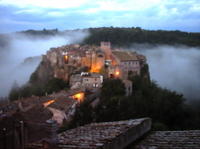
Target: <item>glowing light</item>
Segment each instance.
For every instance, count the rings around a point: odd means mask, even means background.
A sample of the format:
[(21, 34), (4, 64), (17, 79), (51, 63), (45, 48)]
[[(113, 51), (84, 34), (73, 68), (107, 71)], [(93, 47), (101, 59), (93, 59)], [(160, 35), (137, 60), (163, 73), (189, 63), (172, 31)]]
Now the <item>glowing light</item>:
[(55, 100), (52, 100), (48, 101), (44, 103), (43, 104), (44, 107), (46, 107), (55, 102)]
[(81, 94), (79, 93), (80, 94), (76, 94), (75, 97), (77, 98), (81, 98)]
[(97, 64), (93, 64), (90, 71), (91, 72), (99, 73), (102, 67), (101, 66), (99, 63), (95, 63)]
[(118, 72), (117, 70), (115, 73), (116, 76), (119, 76), (120, 74), (119, 70)]
[(68, 56), (66, 54), (64, 57), (65, 62), (66, 61), (68, 60)]
[(80, 102), (84, 100), (84, 94), (85, 93), (81, 92), (79, 93), (78, 93), (72, 96), (72, 98), (79, 101)]
[(92, 67), (90, 71), (90, 72), (94, 72), (97, 73), (101, 70), (99, 68), (93, 67)]

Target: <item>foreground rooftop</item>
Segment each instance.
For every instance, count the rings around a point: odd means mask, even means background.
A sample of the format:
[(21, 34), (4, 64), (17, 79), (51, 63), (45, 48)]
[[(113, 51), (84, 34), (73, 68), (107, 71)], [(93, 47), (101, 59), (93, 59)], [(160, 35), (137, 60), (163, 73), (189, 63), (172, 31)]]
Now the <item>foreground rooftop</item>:
[(200, 149), (200, 130), (188, 130), (186, 131), (154, 131), (152, 132), (148, 135), (140, 142), (133, 148), (138, 149)]
[[(134, 119), (123, 121), (109, 122), (97, 123), (93, 123), (63, 132), (57, 135), (57, 140), (55, 146), (52, 146), (51, 142), (47, 141), (48, 145), (47, 149), (200, 149), (200, 130), (171, 131), (150, 131), (151, 127), (151, 118), (142, 118), (140, 119)], [(41, 142), (34, 144), (29, 144), (29, 149), (45, 149)]]
[(151, 126), (151, 119), (149, 118), (142, 118), (144, 119), (139, 119), (123, 121), (113, 122), (95, 123), (89, 124), (84, 126), (69, 130), (58, 135), (58, 139), (59, 147), (67, 149), (74, 149), (72, 148), (81, 149), (97, 149), (101, 148), (108, 149), (114, 148), (112, 149), (122, 149), (132, 142), (140, 137), (150, 130)]

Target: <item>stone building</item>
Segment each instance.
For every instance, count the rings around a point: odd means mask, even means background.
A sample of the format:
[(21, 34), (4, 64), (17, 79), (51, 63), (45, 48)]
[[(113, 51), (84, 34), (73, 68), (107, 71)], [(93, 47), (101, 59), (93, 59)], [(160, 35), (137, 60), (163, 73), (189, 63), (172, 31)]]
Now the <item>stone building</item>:
[(82, 75), (82, 86), (83, 86), (87, 89), (100, 88), (102, 86), (103, 80), (103, 76), (99, 74), (95, 73), (88, 73), (90, 74)]
[(81, 62), (82, 66), (85, 66), (89, 68), (91, 67), (91, 62), (92, 64), (91, 60), (92, 62), (92, 58), (91, 54), (92, 56), (92, 51), (86, 50), (84, 54), (84, 56), (82, 56)]
[(106, 56), (104, 52), (102, 50), (98, 49), (97, 50), (92, 52), (91, 64), (91, 68), (90, 71), (92, 72), (96, 72), (96, 73), (100, 72), (103, 67), (104, 67), (105, 63), (105, 57), (106, 59), (105, 55)]
[(136, 53), (127, 51), (123, 51), (115, 50), (117, 51), (112, 51), (112, 52), (114, 59), (113, 59), (116, 63), (116, 65), (112, 68), (111, 69), (110, 71), (114, 71), (112, 69), (114, 69), (119, 73), (119, 77), (123, 79), (127, 79), (129, 73), (133, 73), (133, 75), (140, 75), (141, 70), (140, 59), (138, 58)]
[(109, 42), (103, 42), (103, 40), (100, 44), (101, 51), (102, 50), (105, 54), (105, 55), (106, 58), (104, 59), (109, 60), (110, 60), (112, 56), (111, 45), (111, 43)]
[(102, 86), (103, 80), (103, 76), (97, 73), (82, 73), (80, 74), (76, 74), (71, 76), (70, 79), (70, 85), (72, 89), (82, 88), (87, 89), (91, 89), (100, 88)]
[(75, 74), (70, 76), (69, 84), (71, 88), (71, 89), (75, 89), (80, 87), (82, 82), (82, 79), (81, 74)]
[[(75, 73), (79, 73), (87, 71), (93, 73), (101, 73), (104, 77), (113, 78), (118, 78), (127, 80), (129, 74), (134, 75), (140, 75), (142, 67), (146, 64), (146, 60), (145, 56), (137, 54), (136, 52), (130, 52), (130, 51), (111, 49), (111, 42), (101, 42), (99, 46), (92, 46), (86, 45), (82, 46), (78, 45), (68, 45), (56, 48), (51, 48), (51, 50), (47, 52), (47, 54), (43, 56), (43, 59), (39, 67), (37, 72), (39, 77), (37, 78), (53, 78), (53, 77), (62, 79), (69, 82), (71, 75)], [(76, 85), (78, 86), (81, 84), (79, 83)], [(45, 75), (44, 72), (48, 72)], [(76, 81), (79, 82), (81, 81)]]
[(105, 57), (106, 59), (104, 51), (99, 48), (100, 47), (96, 47), (90, 46), (92, 47), (88, 47), (82, 51), (80, 51), (84, 53), (82, 53), (78, 52), (79, 56), (79, 59), (75, 60), (77, 61), (75, 62), (80, 61), (82, 67), (88, 67), (90, 71), (90, 72), (94, 72), (96, 73), (100, 72), (100, 70), (104, 67), (105, 63)]

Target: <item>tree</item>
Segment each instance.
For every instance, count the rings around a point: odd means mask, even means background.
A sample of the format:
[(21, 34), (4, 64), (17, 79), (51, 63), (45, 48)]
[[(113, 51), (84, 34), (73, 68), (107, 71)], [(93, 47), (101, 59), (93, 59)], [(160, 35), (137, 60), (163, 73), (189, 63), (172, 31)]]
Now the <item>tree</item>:
[(104, 80), (103, 85), (101, 91), (101, 97), (104, 98), (108, 98), (116, 96), (124, 96), (125, 94), (125, 87), (123, 83), (120, 79), (106, 79), (108, 80)]
[(67, 82), (63, 81), (62, 79), (54, 78), (50, 80), (49, 80), (45, 86), (45, 90), (47, 93), (58, 92), (58, 91), (68, 87), (68, 86)]
[(11, 90), (9, 94), (9, 98), (11, 101), (16, 100), (18, 99), (20, 94), (19, 93), (19, 86), (16, 80), (15, 80), (12, 86)]
[(123, 28), (115, 27), (117, 28), (109, 27), (103, 27), (101, 28), (89, 28), (90, 35), (82, 42), (85, 44), (93, 44), (97, 45), (102, 41), (109, 41), (111, 42), (113, 46), (122, 47), (131, 47), (133, 43), (148, 43), (153, 45), (162, 44), (169, 44), (173, 45), (182, 44), (189, 46), (200, 46), (200, 33), (190, 33), (178, 31), (165, 31), (161, 30), (155, 31), (141, 29), (140, 27), (132, 28)]
[(132, 78), (134, 89), (133, 95), (126, 97), (124, 95), (124, 86), (121, 80), (115, 79), (110, 79), (106, 80), (103, 84), (102, 91), (100, 98), (100, 102), (96, 108), (92, 109), (89, 103), (81, 105), (83, 106), (76, 111), (76, 117), (73, 122), (78, 126), (94, 121), (98, 122), (109, 121), (114, 121), (130, 119), (134, 119), (144, 117), (151, 117), (153, 121), (153, 130), (169, 130), (192, 129), (200, 129), (199, 123), (200, 121), (199, 116), (200, 114), (199, 109), (194, 111), (194, 108), (184, 103), (185, 100), (181, 94), (164, 89), (160, 88), (156, 83), (149, 81), (139, 76), (136, 76)]

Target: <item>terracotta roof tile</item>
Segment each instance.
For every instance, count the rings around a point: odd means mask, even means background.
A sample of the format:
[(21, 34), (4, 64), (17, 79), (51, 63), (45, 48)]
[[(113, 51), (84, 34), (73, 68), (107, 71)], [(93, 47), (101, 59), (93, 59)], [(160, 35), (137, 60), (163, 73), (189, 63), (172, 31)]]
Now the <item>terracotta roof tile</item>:
[[(144, 118), (142, 119), (138, 119), (122, 121), (112, 122), (95, 123), (89, 124), (84, 126), (69, 130), (58, 135), (59, 145), (62, 149), (62, 145), (65, 149), (71, 149), (75, 148), (80, 149), (91, 149), (106, 148), (107, 145), (111, 146), (111, 143), (116, 144), (117, 138), (119, 139), (118, 146), (120, 146), (119, 149), (124, 148), (127, 143), (125, 138), (129, 137), (129, 142), (130, 144), (130, 140), (134, 141), (134, 139), (138, 138), (149, 130), (151, 126), (151, 120), (148, 118)], [(130, 131), (132, 134), (131, 138), (130, 136)], [(123, 143), (120, 141), (124, 139)]]
[(138, 60), (137, 55), (131, 52), (125, 51), (112, 51), (112, 52), (114, 55), (115, 56), (122, 61), (133, 61)]
[(136, 149), (200, 149), (200, 130), (190, 130), (186, 131), (157, 131), (153, 132), (145, 138), (134, 147)]

